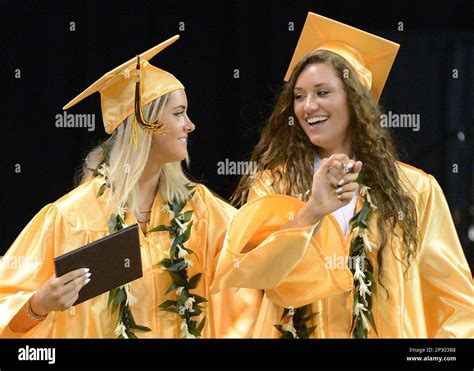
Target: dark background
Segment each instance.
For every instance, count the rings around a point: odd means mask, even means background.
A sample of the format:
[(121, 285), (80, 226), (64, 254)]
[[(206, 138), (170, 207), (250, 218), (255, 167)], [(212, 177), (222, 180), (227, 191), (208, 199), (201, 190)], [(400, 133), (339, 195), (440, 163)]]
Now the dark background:
[[(2, 179), (0, 233), (0, 255), (5, 252), (30, 219), (46, 204), (52, 202), (73, 188), (73, 178), (88, 150), (106, 137), (101, 121), (99, 93), (94, 95), (67, 111), (71, 113), (96, 113), (96, 128), (92, 133), (85, 128), (56, 128), (55, 116), (62, 113), (62, 106), (109, 70), (177, 33), (181, 34), (181, 39), (150, 62), (173, 73), (186, 87), (189, 103), (189, 114), (197, 127), (190, 138), (191, 176), (226, 198), (232, 193), (240, 177), (217, 175), (218, 161), (245, 161), (259, 138), (259, 131), (272, 106), (309, 10), (400, 43), (401, 47), (380, 101), (384, 109), (396, 113), (421, 115), (420, 131), (415, 132), (408, 128), (392, 129), (402, 160), (435, 176), (445, 193), (462, 243), (473, 271), (474, 265), (474, 236), (468, 237), (469, 225), (474, 235), (473, 106), (473, 3), (469, 1), (449, 1), (442, 4), (410, 2), (274, 1), (226, 1), (224, 5), (208, 1), (131, 1), (125, 3), (98, 1), (68, 3), (48, 1), (3, 2), (0, 16), (2, 65), (0, 81), (3, 131), (0, 142), (2, 157)], [(178, 31), (179, 22), (185, 22), (185, 32)], [(241, 72), (239, 80), (232, 77), (236, 68)], [(16, 69), (21, 70), (21, 79), (14, 78)], [(294, 31), (288, 31), (288, 22), (294, 22)], [(458, 69), (459, 78), (452, 78), (453, 69)], [(21, 164), (21, 173), (15, 173), (15, 164)], [(70, 22), (75, 22), (75, 31), (70, 31)], [(403, 22), (404, 31), (398, 31), (399, 22)]]

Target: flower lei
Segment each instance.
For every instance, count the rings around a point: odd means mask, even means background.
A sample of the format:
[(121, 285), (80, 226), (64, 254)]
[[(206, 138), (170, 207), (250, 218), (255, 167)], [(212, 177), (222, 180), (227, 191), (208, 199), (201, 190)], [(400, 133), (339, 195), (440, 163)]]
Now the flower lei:
[(153, 232), (168, 231), (172, 239), (169, 257), (162, 259), (159, 264), (164, 267), (164, 271), (168, 272), (172, 279), (172, 283), (165, 292), (165, 295), (175, 290), (176, 300), (165, 300), (159, 307), (163, 310), (169, 312), (176, 313), (182, 320), (180, 328), (183, 333), (185, 338), (193, 338), (200, 337), (206, 320), (205, 316), (199, 323), (192, 317), (197, 317), (202, 313), (204, 308), (198, 304), (208, 301), (207, 299), (196, 294), (191, 294), (189, 290), (196, 289), (203, 273), (198, 273), (189, 278), (187, 268), (192, 266), (192, 262), (188, 257), (189, 254), (196, 254), (190, 249), (185, 247), (184, 244), (190, 237), (193, 222), (192, 220), (193, 210), (189, 210), (183, 213), (182, 211), (188, 200), (180, 201), (174, 201), (162, 206), (162, 211), (170, 216), (170, 225), (159, 225), (148, 232)]
[[(118, 310), (117, 326), (114, 331), (115, 335), (120, 339), (137, 338), (135, 334), (135, 330), (139, 331), (148, 332), (152, 330), (150, 328), (136, 324), (130, 307), (138, 301), (131, 293), (129, 284), (126, 284), (109, 291), (108, 305), (113, 315)], [(121, 205), (117, 209), (110, 217), (108, 225), (110, 234), (118, 231), (126, 227), (124, 220), (127, 209), (125, 205)], [(88, 169), (96, 176), (101, 175), (105, 181), (98, 190), (97, 197), (102, 196), (108, 186), (108, 179), (111, 171), (107, 165), (107, 158), (105, 158), (103, 163), (96, 169)], [(103, 148), (106, 154), (105, 148)]]
[[(179, 300), (166, 300), (159, 307), (165, 311), (177, 313), (183, 320), (181, 324), (181, 330), (186, 338), (200, 337), (205, 323), (205, 316), (198, 325), (192, 318), (200, 315), (204, 308), (198, 305), (208, 300), (196, 294), (190, 294), (190, 290), (196, 289), (203, 273), (199, 273), (188, 279), (187, 269), (193, 262), (186, 257), (190, 254), (195, 254), (192, 250), (185, 247), (184, 243), (190, 238), (191, 230), (193, 223), (192, 219), (193, 209), (181, 213), (189, 198), (180, 202), (174, 201), (162, 207), (162, 211), (170, 215), (170, 225), (161, 225), (150, 230), (148, 232), (168, 231), (172, 239), (170, 253), (170, 259), (163, 259), (159, 264), (165, 266), (164, 270), (169, 272), (173, 282), (164, 294), (166, 295), (174, 289)], [(130, 307), (137, 302), (136, 298), (130, 293), (130, 284), (126, 284), (110, 290), (108, 304), (113, 314), (119, 308), (119, 315), (117, 321), (117, 326), (114, 332), (117, 337), (122, 339), (137, 338), (134, 332), (135, 330), (149, 332), (150, 328), (136, 324)], [(111, 216), (109, 222), (109, 233), (114, 233), (126, 227), (124, 220), (127, 209), (123, 204)], [(97, 197), (102, 196), (108, 186), (108, 180), (110, 172), (107, 155), (97, 169), (88, 169), (95, 176), (101, 175), (105, 181), (98, 190)], [(104, 155), (108, 152), (103, 148)], [(190, 193), (190, 199), (194, 193)]]
[(360, 193), (364, 200), (361, 210), (350, 219), (349, 224), (352, 232), (356, 233), (351, 242), (349, 254), (353, 263), (350, 269), (353, 275), (354, 283), (353, 318), (352, 320), (351, 331), (353, 338), (366, 338), (371, 326), (377, 334), (377, 332), (372, 313), (372, 295), (376, 293), (376, 284), (374, 278), (374, 270), (372, 265), (368, 259), (368, 255), (376, 245), (369, 240), (368, 233), (369, 224), (368, 219), (372, 211), (377, 208), (373, 203), (369, 191), (369, 187), (362, 185), (358, 177), (358, 183), (361, 184)]
[(280, 319), (281, 322), (286, 316), (288, 318), (286, 323), (282, 324), (275, 324), (274, 326), (281, 334), (280, 338), (295, 339), (301, 339), (309, 338), (314, 331), (316, 326), (307, 327), (306, 323), (315, 317), (319, 313), (312, 313), (311, 309), (311, 305), (307, 305), (295, 309), (291, 307), (289, 308), (284, 308), (283, 313)]
[[(291, 338), (296, 339), (303, 338), (309, 338), (317, 326), (307, 327), (306, 323), (315, 317), (319, 313), (312, 313), (311, 304), (296, 308), (291, 307), (287, 308), (284, 308), (280, 321), (284, 321), (282, 320), (287, 317), (286, 323), (280, 324), (274, 324), (274, 326), (281, 334), (280, 338)], [(303, 201), (307, 201), (310, 192), (309, 190), (302, 194), (301, 193), (296, 197)]]

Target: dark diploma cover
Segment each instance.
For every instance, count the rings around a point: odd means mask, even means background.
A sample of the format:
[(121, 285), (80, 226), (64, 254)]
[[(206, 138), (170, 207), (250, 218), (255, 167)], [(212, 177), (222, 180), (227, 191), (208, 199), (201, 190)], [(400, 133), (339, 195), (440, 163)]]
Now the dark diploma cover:
[(81, 268), (89, 268), (91, 275), (91, 281), (82, 288), (79, 292), (79, 296), (74, 305), (78, 304), (139, 278), (143, 275), (139, 240), (138, 225), (135, 224), (77, 249), (55, 258), (55, 271), (57, 277), (74, 270)]

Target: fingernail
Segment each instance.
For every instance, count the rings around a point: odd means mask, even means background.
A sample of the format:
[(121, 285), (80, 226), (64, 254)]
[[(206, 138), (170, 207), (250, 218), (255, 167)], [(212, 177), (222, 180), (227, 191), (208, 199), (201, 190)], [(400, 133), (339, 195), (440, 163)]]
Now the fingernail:
[(342, 186), (344, 183), (344, 179), (341, 179), (337, 184), (337, 185)]
[(329, 158), (329, 160), (333, 158), (334, 156), (334, 154), (332, 154)]
[(86, 278), (84, 285), (88, 284), (90, 281), (89, 277), (87, 280)]
[(336, 193), (338, 194), (342, 192), (342, 187), (340, 187), (336, 189)]
[(86, 273), (90, 271), (90, 269), (89, 268), (85, 268), (84, 271), (84, 273)]
[(339, 195), (337, 197), (340, 201), (342, 197), (342, 195)]
[(91, 273), (88, 273), (84, 276), (87, 278), (89, 278), (91, 275)]

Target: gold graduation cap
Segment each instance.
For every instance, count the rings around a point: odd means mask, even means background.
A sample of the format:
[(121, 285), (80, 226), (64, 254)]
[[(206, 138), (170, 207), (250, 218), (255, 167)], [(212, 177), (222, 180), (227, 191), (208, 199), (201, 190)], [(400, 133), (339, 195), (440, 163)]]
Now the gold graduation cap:
[(176, 35), (171, 38), (150, 49), (107, 73), (62, 108), (66, 110), (95, 92), (101, 92), (101, 108), (105, 130), (108, 134), (112, 134), (118, 125), (127, 117), (135, 112), (135, 119), (142, 126), (153, 131), (161, 129), (163, 123), (158, 120), (154, 123), (149, 123), (143, 118), (142, 107), (155, 99), (172, 91), (185, 88), (180, 81), (168, 72), (149, 64), (149, 60), (177, 40), (180, 35)]
[(292, 59), (284, 80), (288, 81), (294, 68), (300, 59), (311, 53), (322, 49), (331, 51), (343, 57), (355, 70), (361, 83), (370, 91), (378, 101), (397, 53), (400, 45), (377, 36), (325, 17), (309, 11)]

